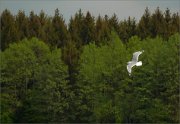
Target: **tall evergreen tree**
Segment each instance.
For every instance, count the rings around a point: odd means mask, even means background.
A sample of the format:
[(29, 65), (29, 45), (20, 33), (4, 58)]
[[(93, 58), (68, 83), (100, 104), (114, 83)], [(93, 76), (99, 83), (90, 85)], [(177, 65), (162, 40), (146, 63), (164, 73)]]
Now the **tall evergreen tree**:
[(75, 84), (75, 82), (74, 75), (75, 75), (77, 71), (76, 67), (78, 63), (79, 56), (79, 52), (74, 41), (68, 41), (68, 42), (65, 47), (64, 47), (62, 51), (63, 51), (62, 57), (65, 62), (68, 66), (69, 78), (70, 83), (73, 85)]
[(127, 21), (128, 22), (128, 26), (129, 30), (128, 28), (129, 34), (129, 38), (135, 35), (136, 35), (136, 22), (135, 18), (132, 18), (131, 20), (130, 16)]
[(43, 10), (41, 10), (41, 12), (39, 14), (40, 27), (39, 31), (38, 35), (39, 34), (38, 38), (39, 36), (39, 40), (40, 39), (46, 42), (47, 42), (46, 35), (50, 35), (51, 34), (46, 34), (45, 30), (47, 30), (45, 28), (47, 27), (45, 27), (47, 23), (46, 21), (48, 20)]
[(39, 31), (41, 27), (41, 25), (38, 15), (33, 12), (35, 11), (31, 11), (29, 17), (29, 32), (30, 36), (28, 37), (39, 37)]
[(82, 42), (83, 38), (82, 40), (83, 30), (82, 31), (83, 27), (83, 24), (84, 16), (80, 8), (78, 12), (78, 13), (75, 14), (75, 16), (70, 18), (69, 26), (68, 30), (71, 36), (71, 38), (74, 42), (75, 40), (76, 46), (78, 49), (82, 47), (83, 41)]
[(19, 11), (16, 17), (16, 24), (18, 28), (20, 40), (21, 40), (26, 37), (28, 38), (29, 36), (29, 24), (27, 16), (26, 16), (24, 11), (20, 10)]
[(152, 29), (151, 27), (151, 33), (152, 37), (156, 37), (157, 35), (162, 36), (164, 36), (165, 22), (164, 17), (161, 10), (160, 10), (158, 6), (155, 11), (152, 15), (151, 20), (152, 26), (151, 24)]
[(101, 16), (99, 15), (96, 21), (96, 34), (95, 35), (96, 43), (97, 45), (99, 41), (100, 42), (102, 40), (103, 34), (102, 36), (103, 32), (103, 28), (102, 30), (103, 26), (103, 21)]
[(52, 40), (52, 44), (58, 47), (63, 47), (66, 43), (68, 39), (68, 35), (67, 28), (65, 22), (65, 20), (64, 20), (62, 15), (60, 14), (58, 9), (56, 9), (55, 12), (55, 14), (52, 20), (52, 24), (54, 29), (54, 36)]
[(128, 20), (121, 21), (119, 25), (120, 25), (120, 31), (119, 35), (121, 39), (124, 43), (128, 41), (128, 39), (135, 35), (136, 35), (136, 23), (135, 18), (131, 19), (132, 18), (128, 17)]
[(108, 42), (107, 41), (111, 38), (110, 37), (111, 30), (108, 26), (108, 23), (99, 15), (96, 21), (96, 27), (95, 32), (96, 30), (95, 36), (95, 40), (97, 45), (103, 44)]
[(179, 23), (180, 21), (180, 17), (179, 13), (173, 13), (172, 18), (172, 19), (173, 33), (180, 32), (180, 23)]
[(82, 31), (82, 36), (83, 44), (88, 44), (90, 42), (95, 40), (95, 33), (94, 35), (95, 30), (95, 26), (94, 17), (92, 16), (91, 15), (89, 11), (88, 11), (85, 18), (84, 17)]
[(149, 36), (151, 36), (151, 15), (149, 11), (148, 7), (146, 7), (145, 11), (138, 24), (137, 30), (138, 32), (138, 36), (139, 36), (143, 39)]
[(11, 43), (15, 41), (18, 41), (19, 39), (19, 34), (17, 26), (15, 23), (15, 19), (13, 15), (11, 14), (9, 10), (7, 10), (7, 9), (3, 11), (1, 15), (1, 50), (2, 50), (6, 49), (9, 45)]
[(113, 16), (109, 19), (109, 24), (110, 28), (113, 28), (113, 31), (114, 29), (117, 33), (118, 35), (119, 33), (119, 24), (118, 19), (116, 14), (114, 12)]

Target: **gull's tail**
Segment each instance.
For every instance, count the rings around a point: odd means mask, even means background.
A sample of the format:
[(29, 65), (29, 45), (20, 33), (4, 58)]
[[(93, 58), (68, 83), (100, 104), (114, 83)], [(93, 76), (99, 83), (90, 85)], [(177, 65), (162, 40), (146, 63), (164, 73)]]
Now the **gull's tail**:
[(142, 66), (142, 61), (140, 61), (136, 63), (136, 66)]

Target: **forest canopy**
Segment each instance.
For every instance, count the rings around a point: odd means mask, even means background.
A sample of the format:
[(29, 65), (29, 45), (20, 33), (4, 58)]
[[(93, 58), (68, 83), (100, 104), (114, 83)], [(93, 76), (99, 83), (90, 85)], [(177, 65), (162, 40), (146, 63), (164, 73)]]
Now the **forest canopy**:
[[(0, 99), (1, 107), (1, 113), (0, 122), (5, 123), (43, 123), (47, 122), (54, 123), (91, 123), (95, 122), (100, 123), (179, 123), (180, 110), (179, 106), (180, 68), (179, 62), (180, 50), (180, 16), (176, 13), (171, 13), (168, 7), (163, 13), (158, 7), (152, 14), (147, 7), (144, 13), (138, 23), (134, 18), (130, 17), (124, 20), (119, 20), (115, 14), (110, 17), (106, 15), (104, 17), (100, 15), (96, 18), (89, 12), (83, 14), (81, 9), (73, 16), (70, 19), (67, 25), (62, 15), (57, 8), (53, 17), (48, 17), (42, 10), (39, 14), (35, 14), (32, 10), (28, 16), (21, 9), (17, 15), (13, 15), (8, 9), (4, 10), (1, 15), (1, 33), (0, 70), (1, 76), (0, 80), (1, 88), (1, 95)], [(144, 64), (140, 67), (133, 67), (132, 76), (129, 76), (126, 68), (127, 64), (132, 58), (132, 53), (144, 49), (144, 53), (138, 58)]]

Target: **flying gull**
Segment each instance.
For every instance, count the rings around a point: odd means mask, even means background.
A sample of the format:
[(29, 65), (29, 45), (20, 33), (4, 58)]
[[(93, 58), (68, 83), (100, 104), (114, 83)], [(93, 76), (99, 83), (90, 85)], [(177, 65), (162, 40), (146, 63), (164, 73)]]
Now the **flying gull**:
[(138, 59), (139, 55), (143, 53), (144, 51), (143, 49), (142, 51), (134, 52), (133, 55), (132, 61), (129, 61), (127, 67), (128, 73), (129, 71), (129, 77), (131, 75), (132, 67), (136, 65), (137, 66), (141, 66), (142, 65), (142, 61), (139, 61), (138, 63)]

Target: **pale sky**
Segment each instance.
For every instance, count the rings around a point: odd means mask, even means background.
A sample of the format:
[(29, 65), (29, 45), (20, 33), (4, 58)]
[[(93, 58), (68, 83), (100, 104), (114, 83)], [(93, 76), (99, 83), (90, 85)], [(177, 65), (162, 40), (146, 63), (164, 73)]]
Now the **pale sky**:
[(133, 17), (138, 21), (143, 14), (146, 7), (148, 7), (149, 8), (151, 13), (153, 13), (155, 9), (159, 6), (160, 10), (164, 11), (167, 8), (169, 8), (171, 12), (172, 13), (176, 12), (180, 12), (180, 0), (116, 0), (112, 1), (108, 0), (63, 0), (60, 1), (56, 0), (0, 0), (0, 13), (2, 13), (2, 11), (6, 9), (10, 10), (13, 14), (17, 14), (18, 10), (24, 10), (27, 15), (29, 15), (29, 13), (32, 9), (37, 14), (42, 10), (48, 15), (52, 16), (54, 15), (54, 11), (57, 7), (60, 11), (60, 12), (63, 16), (66, 22), (66, 24), (69, 20), (71, 16), (72, 16), (81, 8), (82, 12), (85, 13), (88, 11), (90, 11), (92, 15), (96, 17), (100, 14), (102, 17), (106, 14), (109, 16), (113, 15), (114, 12), (118, 16), (119, 20), (123, 20), (128, 18), (128, 16)]

